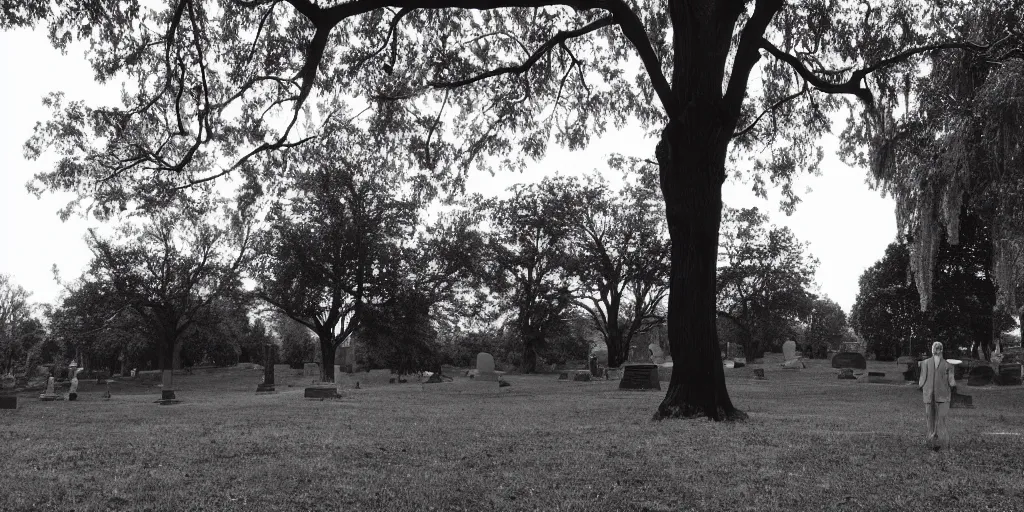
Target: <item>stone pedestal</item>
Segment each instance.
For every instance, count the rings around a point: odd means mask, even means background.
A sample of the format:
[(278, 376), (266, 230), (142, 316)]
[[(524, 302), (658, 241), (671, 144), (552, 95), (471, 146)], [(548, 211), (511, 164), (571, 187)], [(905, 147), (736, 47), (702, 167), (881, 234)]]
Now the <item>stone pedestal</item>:
[(18, 396), (0, 396), (0, 409), (18, 409)]
[(620, 381), (619, 389), (659, 390), (661, 389), (657, 364), (631, 364), (629, 365), (624, 365), (623, 375)]
[(176, 396), (173, 383), (173, 370), (163, 370), (161, 373), (162, 382), (161, 399), (155, 402), (161, 405), (171, 405), (180, 403), (180, 400), (176, 399)]
[(53, 376), (50, 376), (47, 380), (47, 385), (46, 389), (44, 393), (39, 396), (42, 401), (52, 401), (56, 400), (59, 396), (55, 393), (54, 386), (54, 382), (55, 380)]
[(304, 398), (311, 399), (341, 398), (341, 396), (338, 392), (336, 387), (324, 385), (320, 386), (315, 386), (304, 388)]
[(258, 385), (257, 391), (262, 393), (275, 391), (275, 382), (274, 365), (277, 359), (277, 346), (273, 344), (268, 344), (264, 346), (264, 371), (263, 382)]

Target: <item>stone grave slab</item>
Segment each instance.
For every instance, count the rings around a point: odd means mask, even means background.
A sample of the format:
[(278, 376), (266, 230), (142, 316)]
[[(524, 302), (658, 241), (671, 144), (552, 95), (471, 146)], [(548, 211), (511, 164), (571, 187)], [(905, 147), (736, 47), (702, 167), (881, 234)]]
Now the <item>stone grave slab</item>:
[(306, 387), (304, 390), (304, 398), (311, 399), (317, 399), (340, 398), (336, 387), (323, 385), (324, 386), (318, 386)]
[(1011, 364), (1001, 364), (999, 368), (998, 381), (1000, 385), (1022, 385), (1022, 365), (1017, 363), (1013, 363)]
[(58, 397), (54, 389), (54, 382), (55, 380), (53, 376), (50, 376), (47, 381), (46, 389), (44, 393), (40, 395), (40, 400), (45, 401), (55, 401)]
[(754, 368), (752, 372), (752, 376), (757, 380), (767, 380), (763, 368)]
[(18, 398), (15, 394), (15, 396), (0, 396), (0, 409), (18, 409)]
[(853, 368), (841, 368), (837, 379), (846, 380), (852, 380), (856, 379), (853, 372)]
[(863, 355), (855, 352), (843, 352), (835, 354), (831, 361), (832, 368), (845, 368), (867, 370), (866, 360)]
[(659, 367), (655, 364), (631, 364), (624, 366), (622, 379), (620, 381), (619, 389), (656, 390), (661, 390), (658, 371)]
[(579, 372), (575, 372), (573, 376), (573, 381), (591, 382), (593, 376), (587, 371), (581, 371)]
[(985, 365), (977, 366), (971, 369), (968, 375), (968, 380), (967, 384), (970, 386), (985, 386), (993, 383), (995, 376), (995, 371), (991, 366)]
[(867, 377), (867, 382), (872, 383), (880, 383), (884, 382), (885, 372), (868, 372)]
[(475, 379), (479, 381), (491, 381), (496, 382), (499, 380), (495, 368), (493, 356), (488, 353), (482, 352), (478, 354), (476, 368), (477, 371)]
[(605, 371), (605, 378), (608, 380), (617, 380), (621, 379), (622, 371), (620, 368), (606, 368)]

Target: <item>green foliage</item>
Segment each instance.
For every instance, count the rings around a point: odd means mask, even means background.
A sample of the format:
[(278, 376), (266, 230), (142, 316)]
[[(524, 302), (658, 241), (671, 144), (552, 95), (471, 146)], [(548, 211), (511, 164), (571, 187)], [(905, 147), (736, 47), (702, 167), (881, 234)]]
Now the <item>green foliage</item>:
[(565, 178), (556, 177), (543, 179), (539, 184), (517, 185), (510, 188), (511, 198), (483, 201), (491, 230), (487, 235), (482, 280), (497, 297), (503, 309), (514, 316), (515, 328), (523, 349), (519, 366), (526, 373), (535, 372), (538, 350), (562, 320), (572, 301), (569, 266), (571, 262), (572, 226), (569, 220), (573, 205), (573, 197), (565, 191), (568, 187)]
[(928, 353), (931, 342), (941, 341), (949, 355), (973, 354), (978, 345), (987, 353), (990, 349), (993, 338), (1013, 325), (1013, 318), (1001, 311), (996, 314), (996, 296), (991, 267), (991, 245), (988, 238), (988, 228), (980, 218), (965, 211), (961, 213), (959, 245), (952, 245), (944, 237), (937, 253), (936, 268), (934, 272), (934, 299), (928, 311), (922, 313), (917, 287), (908, 279), (911, 255), (907, 244), (890, 243), (884, 258), (868, 269), (860, 278), (860, 290), (851, 315), (851, 324), (866, 341), (868, 350), (880, 360), (890, 360), (901, 355), (916, 355)]
[(215, 300), (238, 294), (241, 271), (251, 256), (249, 232), (247, 227), (237, 221), (237, 217), (219, 218), (215, 215), (215, 203), (181, 202), (138, 224), (127, 222), (120, 224), (115, 239), (103, 239), (92, 230), (87, 240), (93, 255), (86, 277), (99, 289), (82, 288), (90, 296), (104, 298), (102, 304), (109, 311), (131, 310), (140, 334), (156, 344), (164, 368), (170, 368), (176, 348), (181, 346), (183, 334), (209, 314)]
[(669, 260), (670, 246), (666, 229), (662, 202), (659, 196), (656, 168), (648, 163), (615, 155), (608, 161), (612, 167), (623, 172), (627, 182), (621, 191), (613, 191), (600, 176), (589, 176), (583, 181), (571, 178), (562, 183), (563, 190), (571, 195), (569, 217), (572, 236), (570, 272), (579, 283), (575, 304), (586, 311), (607, 346), (610, 367), (617, 367), (627, 359), (630, 345), (635, 335), (645, 332), (664, 322), (663, 302), (668, 292)]
[(280, 358), (282, 363), (287, 364), (293, 367), (301, 368), (304, 363), (313, 361), (317, 353), (316, 341), (307, 327), (280, 313), (274, 315), (274, 327), (281, 346)]
[(748, 359), (761, 357), (765, 350), (779, 346), (788, 338), (794, 336), (793, 325), (808, 319), (813, 309), (815, 296), (810, 292), (817, 261), (805, 253), (806, 245), (798, 241), (787, 227), (766, 226), (767, 216), (754, 209), (726, 210), (721, 239), (720, 266), (718, 270), (718, 314), (739, 330), (738, 340)]
[(839, 350), (847, 327), (847, 317), (839, 304), (825, 297), (814, 300), (810, 315), (809, 324), (804, 335), (804, 341), (815, 358), (825, 358), (830, 350), (835, 351)]
[(30, 293), (20, 286), (16, 284), (6, 274), (0, 274), (0, 375), (5, 375), (12, 372), (15, 366), (26, 366), (31, 364), (33, 350), (40, 342), (42, 326), (38, 320), (32, 317), (32, 305), (28, 301)]
[[(283, 156), (285, 181), (270, 215), (271, 226), (260, 241), (260, 256), (253, 268), (259, 284), (257, 293), (260, 298), (317, 334), (321, 344), (320, 354), (332, 358), (335, 351), (359, 326), (366, 305), (386, 302), (399, 280), (403, 243), (412, 237), (418, 220), (418, 204), (404, 170), (396, 160), (394, 146), (381, 146), (366, 133), (351, 126), (332, 121), (328, 123), (325, 136)], [(322, 379), (333, 382), (333, 361), (322, 364)]]
[(429, 315), (430, 302), (425, 295), (414, 291), (406, 290), (396, 294), (393, 300), (381, 305), (368, 307), (364, 312), (358, 334), (360, 344), (365, 348), (364, 352), (367, 367), (372, 369), (387, 368), (401, 375), (416, 373), (424, 371), (437, 371), (440, 366), (436, 352), (436, 344), (437, 332), (431, 323)]

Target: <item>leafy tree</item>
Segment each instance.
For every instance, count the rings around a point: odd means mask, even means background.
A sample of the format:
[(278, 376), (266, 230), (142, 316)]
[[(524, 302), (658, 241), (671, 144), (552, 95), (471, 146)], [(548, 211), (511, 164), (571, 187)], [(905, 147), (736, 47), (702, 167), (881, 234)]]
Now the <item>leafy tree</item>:
[(909, 280), (911, 260), (909, 243), (890, 243), (884, 258), (868, 269), (860, 278), (860, 289), (851, 317), (851, 323), (867, 343), (867, 349), (883, 360), (890, 360), (900, 355), (916, 355), (927, 353), (932, 341), (941, 341), (952, 354), (974, 354), (977, 346), (990, 351), (993, 330), (1000, 334), (1013, 325), (1013, 318), (1004, 313), (994, 315), (996, 299), (994, 280), (991, 270), (991, 247), (986, 228), (979, 218), (964, 211), (960, 223), (960, 239), (956, 246), (942, 239), (934, 271), (934, 295), (927, 312), (920, 309), (921, 300), (915, 282)]
[(5, 375), (12, 372), (15, 362), (27, 353), (25, 342), (30, 341), (29, 334), (35, 332), (31, 320), (31, 305), (28, 300), (30, 293), (20, 286), (16, 284), (6, 274), (0, 274), (0, 375)]
[(424, 294), (409, 290), (405, 290), (397, 294), (396, 298), (383, 305), (367, 307), (362, 323), (357, 333), (361, 344), (365, 346), (366, 359), (370, 368), (390, 368), (393, 372), (403, 375), (421, 372), (426, 370), (439, 371), (436, 343), (437, 332), (432, 324), (429, 312), (431, 304), (429, 298)]
[(839, 304), (825, 297), (813, 300), (809, 321), (805, 335), (805, 343), (810, 347), (813, 357), (820, 358), (826, 358), (829, 350), (839, 350), (847, 324), (847, 317)]
[[(124, 108), (96, 108), (50, 99), (56, 115), (29, 144), (30, 157), (53, 145), (62, 155), (58, 168), (39, 177), (40, 188), (76, 190), (87, 183), (102, 215), (127, 198), (146, 197), (158, 204), (167, 185), (185, 186), (232, 172), (253, 173), (268, 152), (305, 141), (296, 121), (314, 91), (327, 95), (343, 92), (370, 99), (383, 115), (376, 130), (410, 133), (408, 149), (423, 168), (437, 171), (430, 181), (457, 185), (466, 168), (489, 165), (488, 154), (511, 166), (542, 155), (550, 138), (575, 149), (608, 127), (636, 118), (661, 139), (656, 152), (672, 245), (668, 332), (676, 367), (657, 418), (707, 416), (717, 420), (745, 417), (730, 401), (716, 347), (716, 255), (727, 160), (764, 144), (772, 148), (752, 170), (754, 186), (763, 191), (766, 181), (781, 185), (789, 206), (796, 203), (790, 180), (801, 169), (815, 169), (821, 156), (815, 138), (830, 129), (830, 113), (848, 104), (855, 113), (844, 137), (851, 147), (875, 140), (892, 125), (885, 124), (904, 83), (914, 84), (923, 56), (938, 50), (966, 49), (996, 61), (1013, 57), (1014, 36), (970, 43), (961, 23), (985, 7), (976, 4), (897, 1), (874, 5), (856, 1), (706, 0), (627, 1), (557, 0), (466, 0), (426, 3), (410, 0), (368, 0), (325, 4), (304, 0), (207, 3), (199, 0), (169, 0), (145, 6), (136, 0), (108, 4), (33, 0), (1, 11), (0, 27), (32, 26), (45, 21), (54, 45), (63, 49), (74, 39), (87, 39), (98, 81), (125, 76)], [(231, 160), (222, 170), (206, 173), (212, 154)], [(751, 75), (762, 82), (747, 94)], [(836, 95), (850, 95), (861, 103), (843, 102)], [(1011, 0), (1002, 0), (997, 8), (1012, 8)]]
[(487, 234), (483, 273), (483, 280), (515, 319), (515, 328), (522, 346), (520, 369), (524, 374), (536, 372), (537, 359), (547, 339), (566, 313), (572, 301), (568, 267), (571, 238), (571, 228), (568, 218), (571, 196), (565, 193), (564, 179), (546, 178), (538, 184), (515, 185), (509, 189), (512, 196), (506, 199), (484, 201), (491, 231)]
[(809, 292), (817, 262), (805, 254), (806, 246), (798, 241), (787, 227), (766, 228), (767, 216), (754, 208), (727, 211), (722, 242), (723, 265), (718, 270), (719, 315), (732, 321), (741, 331), (741, 344), (747, 359), (762, 357), (765, 350), (778, 345), (793, 335), (792, 326), (795, 322), (806, 320), (812, 311), (814, 295)]
[(301, 367), (303, 363), (313, 362), (317, 351), (317, 344), (312, 337), (312, 332), (305, 326), (299, 323), (279, 311), (274, 317), (274, 329), (281, 344), (281, 362), (294, 367)]
[(237, 217), (225, 219), (217, 218), (211, 204), (190, 203), (163, 210), (137, 226), (127, 222), (119, 226), (117, 238), (106, 240), (91, 230), (86, 240), (94, 256), (87, 272), (93, 280), (105, 289), (102, 293), (112, 298), (118, 306), (131, 309), (141, 323), (144, 333), (158, 346), (160, 366), (165, 372), (180, 366), (180, 353), (185, 339), (183, 335), (199, 321), (216, 300), (234, 293), (240, 287), (240, 272), (251, 255), (249, 231)]
[[(612, 192), (606, 183), (599, 178), (591, 177), (584, 183), (568, 179), (566, 184), (574, 205), (569, 221), (574, 242), (571, 262), (572, 274), (581, 282), (576, 304), (588, 313), (607, 346), (609, 367), (617, 367), (626, 361), (634, 335), (645, 332), (664, 321), (663, 312), (660, 308), (667, 293), (669, 244), (665, 234), (662, 208), (657, 195), (656, 175), (653, 166), (634, 163), (633, 170), (626, 174), (636, 182), (627, 184), (620, 193)], [(612, 158), (613, 166), (622, 167), (628, 165), (622, 158)]]
[(400, 187), (406, 183), (405, 174), (386, 147), (378, 148), (374, 140), (364, 131), (330, 121), (327, 135), (287, 156), (286, 183), (271, 219), (271, 226), (262, 243), (260, 263), (254, 268), (259, 281), (258, 296), (317, 335), (319, 341), (322, 382), (333, 382), (335, 352), (360, 325), (366, 303), (387, 301), (397, 278), (402, 255), (401, 247), (404, 241), (411, 238), (418, 220), (417, 204), (411, 194), (402, 194)]
[[(990, 228), (991, 271), (996, 283), (996, 319), (1006, 310), (1020, 314), (1024, 289), (1024, 143), (1021, 127), (1024, 116), (1024, 101), (1019, 93), (1024, 75), (1024, 61), (1019, 28), (1024, 21), (1024, 13), (1018, 0), (1001, 0), (970, 4), (962, 15), (944, 20), (942, 30), (968, 41), (998, 41), (998, 53), (961, 50), (931, 53), (926, 72), (907, 76), (890, 108), (880, 111), (868, 152), (848, 148), (845, 152), (849, 161), (870, 162), (873, 176), (882, 190), (896, 198), (899, 232), (908, 234), (910, 263), (923, 310), (932, 307), (939, 296), (937, 262), (945, 240), (954, 245), (963, 238), (961, 209), (966, 206)], [(990, 342), (981, 344), (988, 358), (989, 345), (1000, 338), (996, 329), (992, 329)]]

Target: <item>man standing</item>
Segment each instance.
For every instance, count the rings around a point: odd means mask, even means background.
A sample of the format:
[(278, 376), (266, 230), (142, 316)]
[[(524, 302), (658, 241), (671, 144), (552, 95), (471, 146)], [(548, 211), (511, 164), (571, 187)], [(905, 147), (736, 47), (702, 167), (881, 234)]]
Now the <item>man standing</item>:
[(948, 448), (949, 442), (949, 435), (946, 425), (946, 419), (949, 409), (952, 391), (956, 386), (953, 367), (942, 357), (943, 351), (943, 345), (939, 341), (932, 344), (932, 357), (919, 362), (920, 370), (919, 387), (923, 392), (923, 400), (925, 407), (928, 431), (928, 442), (930, 447), (937, 451), (941, 448)]

